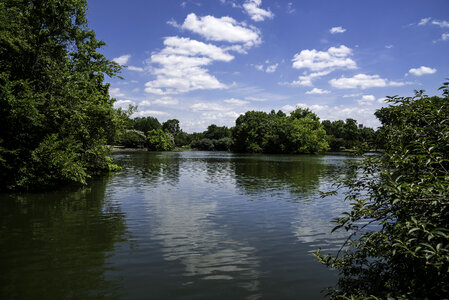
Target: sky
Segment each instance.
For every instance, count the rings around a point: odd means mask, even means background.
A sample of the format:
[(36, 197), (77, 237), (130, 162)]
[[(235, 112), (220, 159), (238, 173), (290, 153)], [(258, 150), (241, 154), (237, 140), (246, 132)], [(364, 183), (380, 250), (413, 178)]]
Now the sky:
[(232, 127), (239, 115), (251, 110), (262, 111), (281, 110), (288, 113), (297, 108), (309, 108), (323, 120), (344, 120), (351, 117), (366, 126), (375, 128), (380, 125), (373, 112), (386, 105), (386, 96), (413, 96), (415, 90), (425, 90), (427, 95), (442, 95), (438, 89), (449, 75), (449, 0), (378, 0), (374, 1), (346, 0), (271, 1), (267, 0), (127, 0), (89, 0), (88, 18), (90, 27), (107, 45), (100, 50), (106, 57), (124, 66), (120, 75), (125, 79), (107, 78), (110, 83), (110, 95), (116, 99), (115, 107), (127, 108), (130, 103), (139, 107), (133, 117), (152, 116), (163, 122), (169, 119), (178, 119), (182, 130), (189, 132), (202, 132), (211, 124)]

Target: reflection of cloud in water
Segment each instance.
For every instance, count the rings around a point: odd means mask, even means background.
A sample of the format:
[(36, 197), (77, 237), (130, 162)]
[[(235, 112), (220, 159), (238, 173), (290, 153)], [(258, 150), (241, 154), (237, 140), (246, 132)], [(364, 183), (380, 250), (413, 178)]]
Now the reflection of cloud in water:
[[(151, 233), (152, 239), (161, 243), (164, 260), (169, 261), (178, 261), (185, 266), (184, 276), (197, 276), (204, 280), (229, 280), (238, 278), (243, 282), (241, 287), (251, 292), (257, 292), (259, 284), (257, 280), (259, 274), (257, 270), (259, 263), (255, 256), (255, 248), (249, 246), (246, 242), (233, 240), (228, 236), (227, 225), (218, 223), (213, 220), (217, 215), (217, 201), (211, 195), (211, 184), (204, 181), (203, 175), (207, 170), (200, 171), (196, 162), (196, 176), (181, 172), (180, 185), (189, 185), (193, 187), (189, 192), (180, 195), (177, 189), (164, 188), (163, 184), (154, 189), (150, 189), (145, 192), (145, 198), (148, 204), (153, 221)], [(226, 188), (227, 183), (223, 182), (222, 187)], [(179, 188), (184, 191), (184, 187)]]
[[(345, 230), (340, 230), (330, 233), (336, 224), (330, 221), (334, 218), (341, 216), (342, 212), (349, 210), (349, 203), (344, 200), (344, 195), (340, 192), (336, 195), (323, 198), (316, 194), (302, 205), (298, 206), (298, 211), (295, 219), (292, 223), (293, 231), (299, 241), (305, 243), (310, 244), (311, 252), (319, 248), (329, 251), (337, 251), (349, 234)], [(321, 191), (329, 191), (333, 189), (332, 184), (345, 168), (344, 161), (349, 159), (346, 157), (337, 158), (333, 157), (333, 161), (329, 160), (326, 162), (329, 167), (326, 173), (326, 178), (322, 178), (318, 189)]]

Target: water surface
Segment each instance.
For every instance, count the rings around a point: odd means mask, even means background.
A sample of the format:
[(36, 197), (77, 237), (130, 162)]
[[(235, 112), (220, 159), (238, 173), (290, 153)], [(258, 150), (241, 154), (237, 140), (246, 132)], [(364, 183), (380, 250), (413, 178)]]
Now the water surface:
[(319, 192), (328, 190), (337, 177), (347, 170), (343, 162), (350, 157), (333, 155), (318, 156), (282, 155), (244, 155), (215, 152), (140, 152), (136, 153), (120, 153), (113, 155), (124, 170), (118, 174), (96, 178), (85, 188), (65, 187), (53, 192), (34, 194), (0, 194), (0, 299), (322, 299), (325, 295), (319, 291), (336, 283), (336, 274), (320, 265), (310, 254), (319, 248), (329, 251), (337, 250), (344, 238), (343, 234), (329, 234), (333, 226), (329, 221), (348, 207), (339, 197), (320, 198)]

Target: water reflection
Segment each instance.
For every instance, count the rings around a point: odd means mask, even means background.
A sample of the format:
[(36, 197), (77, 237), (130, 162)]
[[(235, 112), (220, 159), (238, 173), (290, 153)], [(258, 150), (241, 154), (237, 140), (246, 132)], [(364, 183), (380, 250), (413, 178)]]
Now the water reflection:
[(91, 187), (82, 189), (68, 187), (55, 192), (36, 194), (12, 195), (4, 194), (0, 196), (0, 299), (81, 299), (118, 298), (117, 292), (121, 283), (104, 280), (104, 272), (110, 268), (106, 262), (116, 242), (123, 240), (125, 230), (124, 217), (118, 204), (110, 201), (105, 196), (105, 189), (108, 179), (104, 178), (93, 181)]
[(235, 173), (236, 183), (238, 187), (247, 193), (252, 194), (270, 193), (279, 196), (283, 193), (290, 192), (289, 199), (295, 201), (290, 195), (299, 194), (299, 199), (305, 199), (304, 195), (308, 193), (313, 193), (319, 185), (322, 177), (326, 170), (327, 165), (322, 162), (323, 157), (313, 156), (303, 156), (297, 155), (293, 156), (285, 155), (255, 155), (249, 156), (238, 157), (235, 164)]
[(336, 216), (345, 204), (336, 198), (321, 199), (316, 191), (329, 189), (335, 178), (345, 170), (343, 161), (348, 157), (322, 156), (244, 155), (210, 152), (152, 153), (115, 153), (115, 157), (123, 167), (123, 171), (111, 177), (96, 180), (86, 189), (67, 189), (51, 193), (17, 196), (0, 195), (0, 290), (0, 298), (13, 299), (41, 298), (68, 299), (126, 298), (131, 299), (295, 299), (319, 299), (321, 289), (336, 282), (334, 275), (314, 261), (309, 252), (321, 246), (332, 249), (340, 237), (330, 236), (330, 219)]
[(229, 172), (229, 162), (198, 161), (194, 156), (181, 164), (181, 178), (177, 189), (171, 189), (169, 184), (160, 184), (155, 188), (148, 188), (145, 192), (145, 196), (148, 212), (151, 216), (151, 238), (160, 243), (164, 260), (178, 262), (184, 266), (183, 274), (189, 284), (197, 284), (197, 280), (212, 280), (221, 281), (236, 280), (238, 286), (250, 292), (249, 297), (257, 295), (259, 283), (258, 258), (255, 254), (255, 248), (251, 246), (244, 240), (235, 239), (228, 230), (228, 226), (220, 222), (220, 201), (226, 201), (231, 194), (226, 193), (232, 186), (232, 178)]

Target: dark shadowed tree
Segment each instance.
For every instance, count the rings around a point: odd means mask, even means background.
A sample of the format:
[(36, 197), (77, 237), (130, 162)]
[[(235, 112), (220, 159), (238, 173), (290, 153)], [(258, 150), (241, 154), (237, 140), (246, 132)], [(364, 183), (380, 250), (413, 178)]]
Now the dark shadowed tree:
[(65, 0), (29, 1), (1, 0), (0, 6), (0, 117), (2, 124), (0, 134), (0, 189), (30, 188), (43, 187), (62, 182), (74, 182), (85, 183), (87, 178), (98, 172), (115, 168), (107, 154), (108, 150), (104, 145), (110, 133), (108, 131), (118, 119), (113, 107), (113, 102), (108, 93), (109, 85), (104, 82), (105, 75), (114, 76), (119, 70), (118, 64), (110, 61), (97, 51), (105, 43), (96, 39), (94, 31), (88, 28), (86, 16), (87, 2), (83, 0)]

